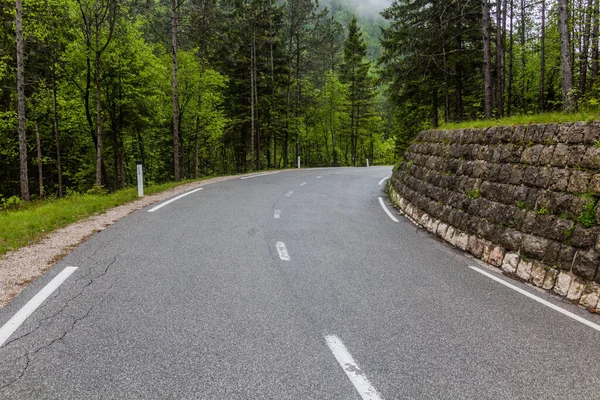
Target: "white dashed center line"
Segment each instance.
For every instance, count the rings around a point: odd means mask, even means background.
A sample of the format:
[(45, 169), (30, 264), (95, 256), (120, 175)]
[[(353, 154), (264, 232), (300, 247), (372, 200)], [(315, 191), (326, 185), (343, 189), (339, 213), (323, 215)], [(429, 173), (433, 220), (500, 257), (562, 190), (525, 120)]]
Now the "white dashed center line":
[(318, 179), (322, 178), (322, 176), (317, 176), (316, 179)]
[(378, 185), (382, 185), (386, 180), (390, 178), (390, 176), (386, 176), (388, 177), (385, 177), (379, 181)]
[(281, 210), (275, 210), (274, 213), (274, 218), (276, 219), (280, 219), (281, 214)]
[(290, 257), (287, 250), (286, 246), (284, 242), (276, 242), (276, 247), (279, 256), (282, 261), (290, 261)]
[(8, 339), (39, 306), (72, 274), (77, 270), (77, 267), (66, 267), (30, 300), (5, 324), (0, 329), (0, 348)]
[(341, 340), (336, 335), (328, 335), (325, 338), (329, 348), (344, 371), (362, 398), (364, 400), (382, 400), (382, 398), (374, 387), (369, 381)]
[(293, 194), (293, 191), (290, 191), (286, 193), (285, 196), (289, 197), (290, 196)]
[(336, 172), (335, 175), (337, 175), (341, 174), (341, 172)]
[(204, 188), (198, 188), (182, 194), (164, 202), (153, 208), (149, 210), (147, 211), (151, 213), (152, 213), (169, 204), (184, 197), (188, 195), (199, 191), (203, 189)]
[(299, 184), (299, 186), (303, 186), (307, 184), (307, 182), (303, 182)]
[(391, 213), (386, 206), (382, 198), (383, 197), (379, 197), (379, 202), (381, 206), (388, 216), (395, 222), (399, 222)]

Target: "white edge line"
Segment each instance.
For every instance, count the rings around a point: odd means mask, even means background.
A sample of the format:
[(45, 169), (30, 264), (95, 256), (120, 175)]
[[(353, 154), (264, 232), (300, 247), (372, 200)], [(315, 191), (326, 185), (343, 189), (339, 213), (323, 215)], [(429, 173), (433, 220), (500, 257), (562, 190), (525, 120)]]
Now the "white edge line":
[(336, 335), (329, 335), (325, 337), (327, 345), (346, 374), (360, 395), (365, 400), (382, 400), (382, 398), (377, 391), (369, 381), (364, 373), (357, 364), (341, 340)]
[(390, 176), (386, 176), (388, 177), (385, 177), (379, 181), (378, 185), (382, 185), (386, 180), (390, 178)]
[(469, 266), (470, 268), (479, 273), (486, 276), (495, 281), (520, 293), (531, 299), (544, 305), (562, 314), (571, 318), (596, 330), (600, 332), (600, 326), (590, 321), (564, 309), (554, 304), (536, 296), (526, 291), (503, 280), (491, 274), (473, 266)]
[(66, 267), (31, 299), (7, 322), (0, 328), (0, 348), (8, 339), (39, 306), (68, 278), (71, 274), (77, 270), (77, 267)]
[(198, 188), (182, 194), (164, 202), (153, 208), (147, 211), (151, 213), (156, 211), (161, 208), (179, 199), (188, 195), (199, 191), (203, 189), (204, 188)]
[(382, 197), (379, 197), (379, 202), (381, 206), (388, 216), (395, 222), (399, 222), (391, 213), (385, 205), (383, 200)]
[(253, 178), (262, 176), (271, 175), (279, 173), (279, 171), (274, 172), (264, 173), (252, 175), (244, 177), (241, 177), (240, 180), (250, 179)]

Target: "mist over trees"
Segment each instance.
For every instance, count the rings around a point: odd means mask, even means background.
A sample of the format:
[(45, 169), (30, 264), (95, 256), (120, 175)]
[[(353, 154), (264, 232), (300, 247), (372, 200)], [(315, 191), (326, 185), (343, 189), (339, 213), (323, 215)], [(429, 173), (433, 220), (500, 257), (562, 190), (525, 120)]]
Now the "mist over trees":
[(136, 159), (143, 161), (148, 183), (294, 166), (299, 155), (306, 166), (357, 165), (393, 163), (395, 146), (389, 116), (391, 109), (381, 87), (375, 62), (379, 51), (379, 26), (370, 19), (353, 19), (353, 10), (340, 3), (327, 8), (311, 0), (125, 0), (18, 0), (23, 12), (18, 13), (14, 1), (0, 0), (0, 87), (0, 203), (17, 194), (23, 198), (59, 197), (72, 192), (114, 190), (134, 184)]
[(384, 79), (390, 86), (389, 94), (395, 109), (396, 144), (400, 153), (419, 130), (429, 127), (437, 127), (440, 122), (456, 122), (484, 118), (496, 118), (549, 111), (597, 108), (600, 87), (598, 81), (599, 0), (535, 0), (468, 0), (459, 2), (444, 0), (397, 0), (382, 13), (390, 25), (384, 30), (382, 40), (383, 54), (381, 58)]

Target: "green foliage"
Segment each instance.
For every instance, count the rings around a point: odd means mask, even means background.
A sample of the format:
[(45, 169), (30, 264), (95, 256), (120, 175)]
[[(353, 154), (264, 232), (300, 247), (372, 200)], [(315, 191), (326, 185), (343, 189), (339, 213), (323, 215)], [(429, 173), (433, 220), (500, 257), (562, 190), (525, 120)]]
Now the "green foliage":
[(5, 210), (11, 210), (18, 209), (21, 204), (22, 204), (21, 199), (17, 196), (12, 196), (6, 199), (0, 197), (0, 209)]
[(550, 212), (547, 208), (543, 207), (541, 208), (537, 211), (538, 216), (539, 215), (546, 215), (550, 214)]
[(523, 201), (517, 201), (516, 204), (518, 208), (522, 209), (526, 209), (526, 203)]
[(467, 193), (467, 197), (471, 200), (475, 200), (479, 198), (480, 196), (480, 191), (478, 188), (474, 188), (474, 189), (468, 191)]
[(577, 221), (583, 224), (586, 228), (592, 227), (597, 225), (596, 213), (598, 204), (598, 200), (593, 194), (587, 194), (583, 196), (586, 200), (586, 203), (584, 209), (580, 215), (578, 216)]

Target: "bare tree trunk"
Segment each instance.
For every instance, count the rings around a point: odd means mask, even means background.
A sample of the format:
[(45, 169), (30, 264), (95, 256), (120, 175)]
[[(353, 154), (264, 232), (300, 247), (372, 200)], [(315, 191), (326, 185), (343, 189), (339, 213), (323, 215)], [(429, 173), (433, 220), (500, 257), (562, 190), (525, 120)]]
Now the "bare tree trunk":
[(53, 96), (52, 100), (53, 108), (53, 124), (55, 140), (57, 162), (58, 184), (58, 193), (59, 199), (63, 197), (62, 167), (61, 164), (61, 154), (60, 139), (58, 122), (57, 107), (57, 99), (56, 76), (56, 66), (54, 57), (53, 55), (52, 66), (52, 92)]
[(492, 117), (492, 90), (491, 57), (490, 19), (490, 13), (488, 0), (481, 0), (482, 12), (482, 21), (483, 41), (484, 63), (484, 115), (487, 120)]
[(179, 108), (178, 93), (177, 72), (178, 68), (177, 64), (178, 20), (178, 4), (177, 0), (171, 0), (171, 19), (172, 17), (171, 30), (172, 47), (171, 51), (172, 71), (172, 92), (173, 114), (173, 130), (172, 134), (173, 142), (173, 162), (174, 180), (178, 182), (181, 178), (180, 171), (180, 162), (179, 158), (180, 153), (179, 144), (179, 118)]
[(541, 33), (540, 40), (541, 44), (540, 65), (540, 80), (539, 103), (539, 107), (541, 111), (545, 111), (545, 80), (546, 70), (545, 47), (545, 34), (546, 26), (545, 22), (546, 16), (546, 0), (541, 0)]
[(588, 54), (589, 56), (590, 37), (592, 12), (593, 6), (593, 0), (588, 0), (587, 5), (584, 11), (585, 14), (584, 29), (582, 40), (583, 40), (582, 50), (579, 56), (579, 91), (578, 95), (581, 99), (585, 95), (587, 84)]
[(523, 114), (527, 112), (527, 104), (525, 99), (526, 87), (526, 55), (525, 51), (526, 45), (525, 39), (526, 40), (525, 34), (526, 30), (525, 5), (525, 0), (521, 0), (520, 11), (520, 35), (521, 57), (521, 81), (520, 90), (521, 88), (520, 101)]
[(497, 0), (497, 20), (496, 43), (496, 70), (497, 74), (496, 91), (496, 98), (497, 116), (501, 118), (504, 114), (504, 69), (505, 47), (505, 34), (506, 14), (506, 0)]
[(16, 29), (17, 55), (17, 103), (18, 125), (20, 165), (20, 179), (21, 199), (24, 201), (30, 201), (29, 190), (27, 156), (27, 144), (26, 140), (25, 115), (24, 70), (24, 45), (22, 27), (22, 0), (16, 0), (16, 15), (15, 19)]
[(259, 118), (259, 110), (258, 87), (257, 65), (256, 48), (256, 40), (254, 35), (253, 38), (253, 51), (254, 69), (253, 67), (254, 75), (254, 97), (255, 95), (254, 103), (255, 109), (256, 129), (256, 162), (257, 170), (261, 170), (260, 159), (261, 150), (260, 141), (260, 125), (258, 124)]
[(251, 146), (251, 170), (255, 170), (255, 106), (254, 83), (254, 44), (255, 46), (254, 37), (254, 30), (252, 33), (253, 37), (251, 45), (251, 56), (250, 71), (251, 93), (251, 138), (250, 142)]
[(589, 83), (589, 89), (593, 88), (597, 78), (598, 74), (598, 58), (599, 50), (598, 46), (599, 26), (599, 16), (600, 12), (599, 5), (600, 4), (599, 0), (593, 0), (594, 5), (593, 8), (593, 25), (591, 37), (592, 44), (591, 45), (591, 74)]
[[(98, 51), (96, 51), (95, 62), (95, 73), (96, 95), (96, 105), (97, 145), (96, 168), (96, 172), (95, 185), (99, 187), (102, 186), (102, 167), (103, 145), (103, 132), (102, 111), (101, 100), (100, 77), (100, 55)], [(97, 31), (96, 36), (96, 46), (98, 49), (98, 37), (99, 33)]]
[(558, 0), (559, 10), (559, 26), (561, 45), (561, 55), (562, 85), (563, 107), (564, 111), (573, 111), (575, 108), (575, 101), (573, 91), (573, 71), (571, 55), (571, 45), (569, 33), (568, 14), (568, 0)]
[(43, 172), (42, 167), (42, 156), (40, 138), (38, 126), (37, 121), (34, 123), (36, 139), (37, 158), (38, 172), (39, 194), (40, 199), (44, 198)]
[(512, 111), (512, 107), (514, 74), (514, 39), (513, 35), (514, 27), (514, 0), (510, 0), (510, 17), (509, 40), (509, 70), (507, 97), (507, 115), (511, 116)]

